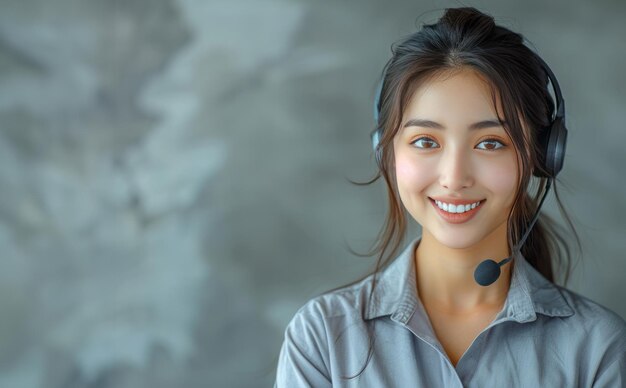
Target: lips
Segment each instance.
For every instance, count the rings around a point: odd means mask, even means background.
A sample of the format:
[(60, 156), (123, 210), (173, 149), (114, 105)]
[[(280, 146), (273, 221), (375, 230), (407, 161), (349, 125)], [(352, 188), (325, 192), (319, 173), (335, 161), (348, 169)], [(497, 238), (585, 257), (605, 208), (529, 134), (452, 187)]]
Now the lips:
[(467, 222), (473, 218), (482, 208), (482, 206), (486, 200), (464, 201), (459, 200), (453, 201), (448, 202), (444, 200), (440, 201), (455, 204), (470, 204), (476, 202), (480, 202), (480, 204), (473, 209), (470, 210), (463, 213), (451, 213), (439, 208), (436, 203), (434, 199), (429, 197), (429, 200), (435, 209), (435, 210), (446, 222), (454, 224), (458, 224)]

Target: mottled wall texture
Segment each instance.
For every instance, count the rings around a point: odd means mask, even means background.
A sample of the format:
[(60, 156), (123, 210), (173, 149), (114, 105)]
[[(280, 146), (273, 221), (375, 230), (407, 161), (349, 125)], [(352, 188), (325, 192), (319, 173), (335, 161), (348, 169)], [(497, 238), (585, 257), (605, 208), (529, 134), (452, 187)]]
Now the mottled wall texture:
[[(1, 0), (0, 17), (0, 387), (21, 388), (102, 387), (259, 387), (271, 385), (285, 326), (298, 307), (314, 295), (357, 278), (371, 268), (374, 260), (351, 255), (349, 248), (365, 251), (376, 236), (387, 208), (382, 184), (361, 189), (348, 180), (368, 180), (376, 171), (368, 136), (373, 127), (372, 100), (377, 79), (393, 42), (422, 23), (436, 21), (444, 7), (463, 5), (452, 1), (155, 0)], [(570, 139), (566, 163), (560, 180), (562, 196), (581, 237), (584, 250), (569, 287), (626, 316), (626, 190), (625, 69), (626, 3), (617, 0), (501, 1), (463, 2), (493, 14), (497, 21), (524, 34), (557, 73), (566, 99)], [(552, 194), (546, 203), (546, 212), (559, 216)]]

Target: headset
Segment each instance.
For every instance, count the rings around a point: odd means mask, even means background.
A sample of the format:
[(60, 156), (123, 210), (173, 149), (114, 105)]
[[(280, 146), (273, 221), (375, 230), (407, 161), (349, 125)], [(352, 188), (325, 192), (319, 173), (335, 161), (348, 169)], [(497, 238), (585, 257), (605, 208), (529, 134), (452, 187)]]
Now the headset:
[[(567, 137), (568, 132), (565, 123), (565, 105), (559, 84), (553, 72), (544, 60), (540, 56), (535, 55), (541, 64), (543, 69), (547, 74), (554, 90), (556, 99), (556, 111), (553, 118), (551, 118), (551, 122), (539, 136), (540, 152), (539, 162), (542, 168), (533, 168), (533, 175), (537, 177), (550, 178), (555, 178), (562, 169), (564, 161)], [(371, 138), (377, 164), (380, 168), (382, 157), (382, 150), (379, 144), (383, 130), (380, 126), (379, 120), (380, 112), (380, 100), (385, 72), (383, 72), (383, 79), (379, 82), (376, 93), (374, 103), (374, 117), (377, 128), (371, 133)]]

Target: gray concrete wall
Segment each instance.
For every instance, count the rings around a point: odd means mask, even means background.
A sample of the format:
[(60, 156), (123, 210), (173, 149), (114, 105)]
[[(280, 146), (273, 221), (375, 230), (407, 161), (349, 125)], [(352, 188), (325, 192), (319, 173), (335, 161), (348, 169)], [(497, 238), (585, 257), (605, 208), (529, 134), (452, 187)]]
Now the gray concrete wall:
[[(365, 249), (376, 235), (386, 209), (382, 185), (358, 189), (346, 180), (367, 180), (375, 170), (367, 134), (372, 129), (371, 104), (377, 77), (390, 52), (390, 44), (425, 21), (435, 21), (443, 7), (462, 5), (451, 1), (231, 1), (163, 0), (90, 1), (78, 0), (3, 0), (0, 5), (0, 326), (0, 387), (253, 387), (270, 386), (285, 325), (299, 306), (315, 294), (351, 281), (371, 267), (372, 260), (353, 257), (346, 248)], [(524, 34), (557, 73), (566, 99), (570, 139), (561, 192), (584, 243), (584, 264), (577, 267), (570, 288), (626, 316), (625, 288), (626, 206), (624, 103), (626, 99), (624, 1), (505, 1), (468, 2), (495, 15), (498, 21)], [(556, 214), (554, 201), (547, 201), (547, 211)]]

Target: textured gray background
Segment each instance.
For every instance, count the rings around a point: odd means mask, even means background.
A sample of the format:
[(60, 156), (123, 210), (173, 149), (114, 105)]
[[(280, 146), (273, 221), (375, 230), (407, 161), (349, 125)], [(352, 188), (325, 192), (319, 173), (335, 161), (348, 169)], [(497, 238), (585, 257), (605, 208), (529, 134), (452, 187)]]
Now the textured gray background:
[[(367, 134), (372, 129), (371, 102), (378, 75), (389, 54), (391, 44), (423, 22), (434, 22), (444, 7), (462, 5), (451, 1), (359, 1), (41, 0), (0, 1), (0, 387), (256, 387), (271, 385), (284, 327), (299, 306), (316, 294), (354, 279), (369, 269), (373, 261), (352, 256), (346, 247), (363, 250), (370, 245), (382, 221), (386, 204), (381, 184), (364, 189), (350, 185), (346, 179), (367, 180), (375, 171)], [(497, 21), (525, 35), (556, 72), (565, 95), (570, 133), (567, 161), (560, 179), (563, 197), (584, 242), (584, 261), (577, 267), (570, 288), (626, 316), (624, 281), (626, 270), (626, 206), (624, 105), (626, 98), (625, 66), (626, 6), (623, 1), (544, 1), (504, 2), (495, 0), (467, 2), (494, 15)], [(557, 215), (551, 195), (545, 210)]]

